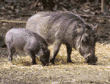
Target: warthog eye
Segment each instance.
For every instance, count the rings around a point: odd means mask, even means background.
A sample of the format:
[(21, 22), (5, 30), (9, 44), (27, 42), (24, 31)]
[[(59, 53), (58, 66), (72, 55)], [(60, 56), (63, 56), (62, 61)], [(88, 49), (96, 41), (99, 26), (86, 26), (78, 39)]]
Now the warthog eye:
[(89, 40), (89, 35), (88, 34), (84, 34), (82, 37), (81, 41), (85, 43), (87, 43)]

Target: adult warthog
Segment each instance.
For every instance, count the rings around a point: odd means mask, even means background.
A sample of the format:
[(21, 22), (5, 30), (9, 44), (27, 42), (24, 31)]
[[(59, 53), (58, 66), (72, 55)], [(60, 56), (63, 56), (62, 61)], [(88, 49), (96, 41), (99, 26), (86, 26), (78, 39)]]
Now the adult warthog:
[(29, 18), (26, 24), (26, 28), (39, 34), (40, 35), (45, 39), (48, 44), (53, 44), (54, 42), (54, 52), (52, 57), (50, 61), (50, 62), (54, 64), (54, 61), (57, 54), (61, 45), (61, 44), (65, 44), (67, 49), (67, 62), (73, 62), (71, 61), (71, 57), (70, 55), (72, 50), (72, 46), (75, 50), (76, 48), (85, 59), (87, 63), (91, 64), (95, 64), (97, 61), (97, 57), (95, 55), (95, 42), (96, 44), (95, 32), (96, 26), (91, 26), (93, 25), (88, 24), (78, 15), (71, 12), (40, 12), (36, 14)]

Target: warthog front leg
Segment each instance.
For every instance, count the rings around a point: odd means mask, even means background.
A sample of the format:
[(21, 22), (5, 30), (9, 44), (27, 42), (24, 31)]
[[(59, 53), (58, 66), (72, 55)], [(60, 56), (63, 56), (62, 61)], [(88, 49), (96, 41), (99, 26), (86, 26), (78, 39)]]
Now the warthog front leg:
[(32, 60), (32, 64), (36, 64), (36, 57), (34, 53), (34, 52), (29, 49), (24, 49), (24, 50), (27, 54), (31, 56)]
[(50, 61), (52, 64), (55, 64), (54, 61), (57, 54), (60, 48), (61, 44), (62, 43), (58, 40), (56, 40), (54, 44), (55, 48), (54, 46), (54, 52), (52, 57)]
[(67, 52), (67, 63), (71, 63), (72, 62), (71, 59), (71, 55), (70, 57), (72, 49), (70, 45), (71, 44), (66, 43), (65, 46), (66, 44)]

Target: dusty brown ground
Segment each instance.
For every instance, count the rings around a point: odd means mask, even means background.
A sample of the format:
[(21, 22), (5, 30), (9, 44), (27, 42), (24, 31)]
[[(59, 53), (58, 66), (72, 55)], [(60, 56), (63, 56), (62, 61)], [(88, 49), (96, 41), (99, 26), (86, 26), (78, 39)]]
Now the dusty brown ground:
[[(56, 65), (44, 66), (42, 66), (38, 59), (37, 61), (38, 65), (31, 65), (31, 59), (29, 56), (25, 56), (16, 54), (14, 56), (14, 60), (12, 64), (8, 62), (7, 55), (8, 57), (8, 53), (6, 48), (0, 48), (0, 84), (110, 84), (110, 45), (108, 40), (107, 42), (109, 43), (102, 43), (97, 42), (96, 45), (96, 55), (98, 58), (98, 60), (97, 65), (88, 65), (87, 63), (83, 63), (85, 62), (84, 59), (78, 52), (73, 49), (72, 55), (72, 60), (74, 63), (67, 64), (66, 61), (66, 50), (65, 45), (62, 45), (56, 59)], [(4, 36), (6, 32), (7, 31), (12, 27), (25, 27), (25, 24), (20, 23), (8, 23), (0, 22), (0, 35), (3, 35)], [(51, 54), (52, 54), (53, 46), (50, 46), (49, 49), (51, 50)], [(19, 19), (18, 20), (19, 22)]]

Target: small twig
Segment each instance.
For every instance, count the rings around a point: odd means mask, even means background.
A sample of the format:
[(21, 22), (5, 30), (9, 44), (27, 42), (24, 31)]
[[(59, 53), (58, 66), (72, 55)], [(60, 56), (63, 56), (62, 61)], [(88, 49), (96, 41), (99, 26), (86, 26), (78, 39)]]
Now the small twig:
[(63, 9), (61, 10), (67, 11), (68, 11), (68, 10), (61, 6), (59, 6)]
[(33, 4), (32, 5), (30, 9), (34, 8), (37, 4), (39, 1), (40, 0), (38, 0)]

